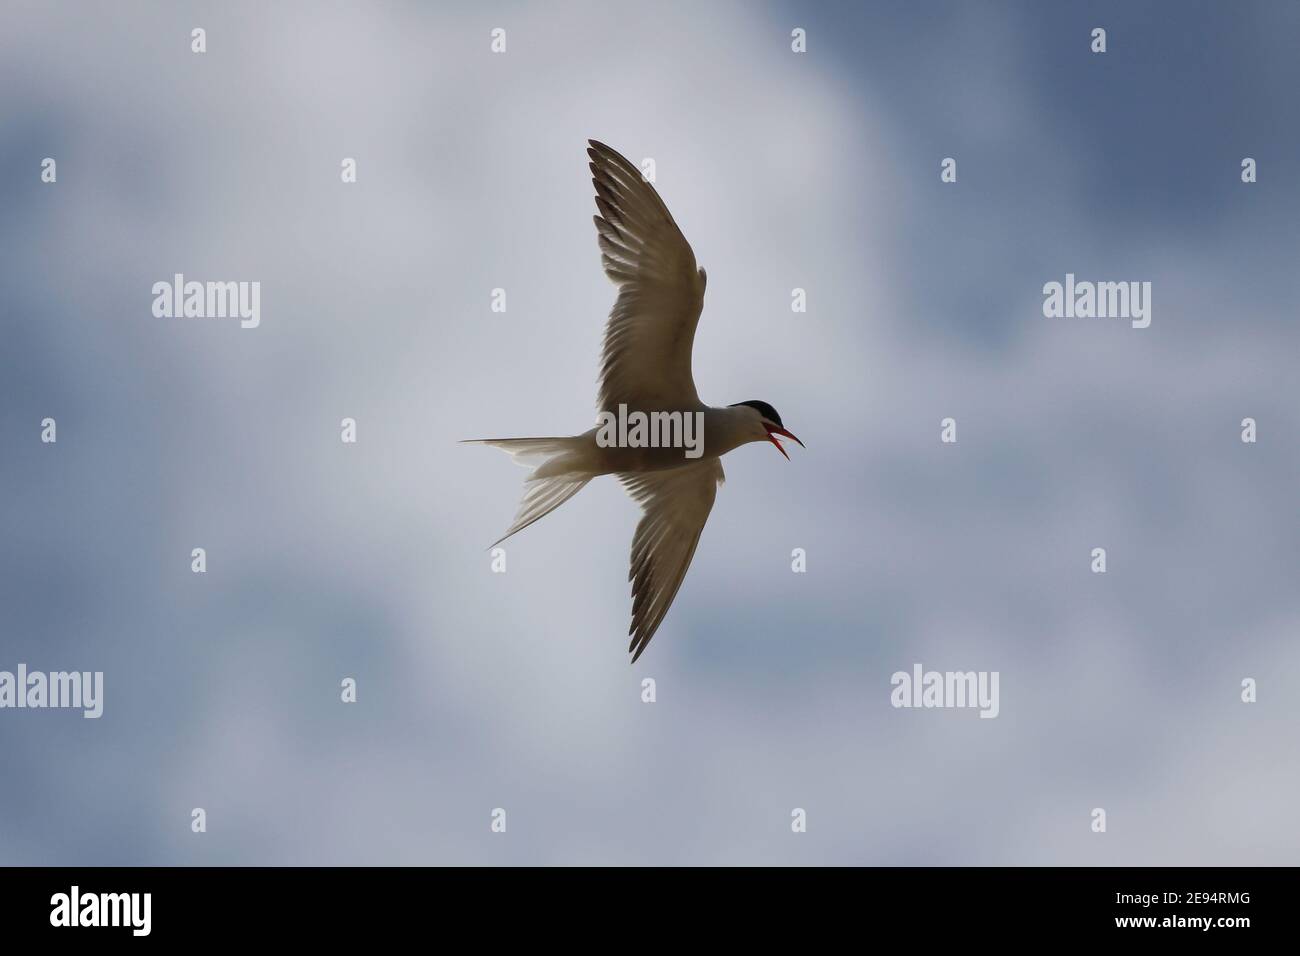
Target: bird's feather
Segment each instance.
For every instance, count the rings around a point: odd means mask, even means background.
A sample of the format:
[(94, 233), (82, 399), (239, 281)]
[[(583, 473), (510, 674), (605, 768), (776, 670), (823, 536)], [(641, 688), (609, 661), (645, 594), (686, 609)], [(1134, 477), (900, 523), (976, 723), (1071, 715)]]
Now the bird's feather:
[(534, 469), (526, 480), (524, 495), (514, 520), (506, 533), (488, 548), (494, 547), (557, 508), (576, 494), (592, 479), (593, 473), (585, 467), (581, 451), (587, 446), (582, 437), (560, 437), (468, 440), (462, 443), (481, 444), (499, 448), (510, 454), (515, 463)]
[(629, 576), (632, 586), (633, 604), (629, 648), (634, 663), (647, 646), (671, 605), (685, 576), (715, 499), (717, 487), (725, 480), (719, 459), (703, 459), (692, 464), (669, 470), (639, 473), (620, 473), (618, 477), (630, 495), (641, 504), (643, 514), (632, 541)]
[(707, 275), (696, 264), (693, 251), (654, 188), (628, 160), (604, 144), (591, 139), (588, 151), (599, 214), (594, 217), (604, 272), (620, 289), (605, 329), (598, 410), (616, 411), (619, 404), (645, 411), (684, 409), (700, 405), (691, 370), (693, 341), (703, 303)]
[(524, 495), (512, 525), (503, 536), (488, 547), (493, 548), (521, 530), (553, 511), (580, 491), (592, 478), (588, 475), (563, 474), (551, 477), (532, 477), (526, 481)]

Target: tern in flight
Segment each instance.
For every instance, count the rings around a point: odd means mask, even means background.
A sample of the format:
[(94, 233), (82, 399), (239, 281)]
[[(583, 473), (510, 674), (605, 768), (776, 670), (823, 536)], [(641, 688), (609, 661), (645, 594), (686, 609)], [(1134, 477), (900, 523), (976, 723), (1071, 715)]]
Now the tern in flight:
[(606, 326), (597, 407), (607, 424), (618, 414), (622, 422), (633, 421), (639, 411), (645, 420), (699, 422), (703, 439), (685, 452), (681, 442), (648, 444), (637, 440), (637, 429), (620, 428), (615, 442), (613, 428), (592, 429), (578, 436), (474, 440), (507, 451), (517, 463), (531, 468), (522, 502), (511, 528), (492, 547), (551, 512), (577, 493), (594, 477), (614, 473), (644, 512), (632, 540), (629, 578), (633, 597), (629, 650), (635, 663), (653, 637), (683, 582), (724, 475), (720, 457), (749, 442), (769, 441), (789, 459), (776, 435), (798, 442), (770, 403), (754, 400), (713, 408), (700, 401), (692, 375), (692, 347), (708, 279), (660, 196), (631, 162), (609, 147), (591, 139), (588, 151), (598, 213), (594, 218), (603, 269), (619, 290)]

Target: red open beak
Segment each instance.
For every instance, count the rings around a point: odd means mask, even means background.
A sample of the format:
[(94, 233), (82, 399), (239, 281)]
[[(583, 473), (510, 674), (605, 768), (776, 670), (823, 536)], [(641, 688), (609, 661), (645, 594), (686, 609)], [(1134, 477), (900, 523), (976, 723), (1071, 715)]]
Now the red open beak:
[(773, 435), (780, 435), (789, 438), (797, 443), (802, 447), (805, 447), (802, 442), (794, 434), (779, 426), (764, 422), (764, 426), (767, 432), (768, 439), (789, 461), (789, 457), (780, 443)]

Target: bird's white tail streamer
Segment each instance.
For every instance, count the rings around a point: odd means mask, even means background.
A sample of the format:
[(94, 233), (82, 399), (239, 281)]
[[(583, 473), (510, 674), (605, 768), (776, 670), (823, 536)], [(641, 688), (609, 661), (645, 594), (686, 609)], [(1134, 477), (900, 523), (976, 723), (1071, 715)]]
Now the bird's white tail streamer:
[(489, 547), (494, 547), (524, 528), (550, 513), (579, 492), (594, 477), (590, 472), (574, 468), (578, 441), (570, 436), (544, 438), (495, 439), (475, 440), (470, 442), (499, 448), (510, 454), (516, 463), (534, 469), (526, 481), (524, 495), (513, 523), (504, 535)]

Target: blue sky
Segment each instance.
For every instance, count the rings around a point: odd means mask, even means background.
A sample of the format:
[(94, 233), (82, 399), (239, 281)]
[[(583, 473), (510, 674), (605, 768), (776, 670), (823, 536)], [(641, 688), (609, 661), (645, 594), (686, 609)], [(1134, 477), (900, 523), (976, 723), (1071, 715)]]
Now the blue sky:
[[(4, 641), (0, 668), (104, 670), (105, 715), (0, 710), (8, 786), (0, 794), (0, 862), (74, 864), (612, 863), (1095, 864), (1293, 863), (1300, 846), (1296, 747), (1300, 623), (1295, 293), (1300, 8), (1290, 3), (1144, 3), (508, 5), (11, 4), (0, 46), (0, 221)], [(735, 452), (687, 582), (645, 657), (628, 667), (626, 558), (637, 511), (612, 480), (595, 484), (508, 544), (508, 573), (493, 575), (485, 549), (513, 515), (523, 474), (498, 453), (454, 444), (470, 436), (576, 433), (592, 425), (600, 332), (614, 292), (599, 270), (584, 144), (589, 136), (656, 163), (658, 188), (711, 277), (694, 362), (701, 397), (716, 404), (763, 398), (809, 446), (789, 463), (757, 444)], [(1000, 672), (1001, 715), (891, 709), (890, 675), (913, 666)], [(174, 275), (262, 282), (262, 325), (153, 318), (151, 286)], [(1043, 318), (1042, 286), (1065, 277), (1152, 282), (1153, 324)], [(342, 677), (358, 679), (358, 704), (338, 702)], [(358, 183), (339, 183), (341, 158), (358, 159)], [(358, 444), (339, 443), (342, 417), (358, 420)], [(1108, 53), (1088, 52), (1092, 27), (1107, 28)], [(507, 53), (488, 53), (491, 28), (507, 29)], [(192, 27), (208, 30), (208, 53), (189, 52)], [(808, 833), (790, 833), (791, 808), (808, 810)], [(1107, 574), (1088, 571), (1095, 546), (1108, 548)], [(58, 420), (58, 443), (38, 441), (43, 417)], [(957, 444), (938, 442), (943, 417), (957, 419)], [(508, 810), (507, 834), (488, 831), (492, 808)], [(808, 30), (808, 53), (790, 53), (792, 28)], [(1245, 416), (1260, 423), (1256, 445), (1238, 439)], [(39, 182), (45, 156), (58, 159), (58, 183)], [(1258, 160), (1259, 182), (1239, 181), (1244, 156)], [(958, 160), (958, 182), (939, 182), (942, 158)], [(190, 832), (191, 808), (207, 810), (208, 833)], [(789, 311), (793, 287), (807, 289), (808, 313)], [(1238, 699), (1244, 677), (1259, 681), (1258, 703)], [(1107, 808), (1108, 832), (1090, 832), (1092, 808)], [(191, 574), (190, 549), (202, 546), (210, 570)], [(489, 311), (494, 287), (508, 289), (508, 312)], [(807, 550), (808, 573), (790, 573), (794, 547)], [(657, 680), (657, 703), (640, 702), (643, 678)]]

